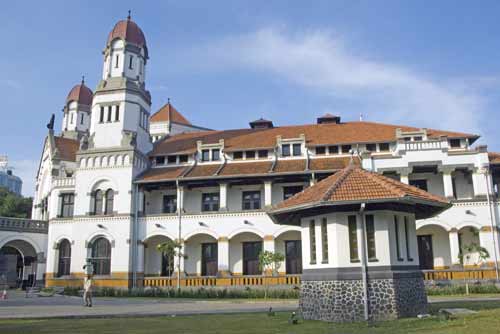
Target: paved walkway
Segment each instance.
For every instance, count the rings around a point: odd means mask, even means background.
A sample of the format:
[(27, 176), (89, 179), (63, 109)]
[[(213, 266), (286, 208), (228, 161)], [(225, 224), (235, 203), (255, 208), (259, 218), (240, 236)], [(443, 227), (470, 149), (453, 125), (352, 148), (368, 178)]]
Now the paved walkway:
[[(26, 298), (24, 292), (10, 291), (8, 300), (0, 300), (0, 319), (27, 318), (75, 318), (98, 317), (127, 317), (166, 316), (204, 314), (242, 313), (247, 312), (267, 312), (270, 306), (276, 311), (295, 311), (298, 307), (298, 300), (270, 300), (266, 301), (260, 300), (208, 300), (186, 299), (144, 298), (108, 298), (104, 297), (94, 298), (94, 304), (92, 308), (82, 307), (82, 298), (69, 296), (38, 297)], [(428, 302), (432, 303), (462, 301), (500, 301), (500, 297), (431, 297)]]
[(12, 318), (42, 318), (61, 317), (65, 318), (98, 317), (156, 316), (235, 313), (254, 312), (267, 312), (270, 306), (276, 311), (295, 311), (298, 307), (298, 302), (294, 300), (272, 300), (266, 301), (260, 300), (256, 301), (248, 300), (212, 300), (178, 299), (132, 298), (108, 298), (104, 297), (94, 298), (94, 306), (90, 308), (82, 306), (82, 299), (78, 297), (66, 296), (40, 297), (25, 298), (25, 294), (17, 291), (10, 291), (8, 300), (0, 300), (0, 319)]

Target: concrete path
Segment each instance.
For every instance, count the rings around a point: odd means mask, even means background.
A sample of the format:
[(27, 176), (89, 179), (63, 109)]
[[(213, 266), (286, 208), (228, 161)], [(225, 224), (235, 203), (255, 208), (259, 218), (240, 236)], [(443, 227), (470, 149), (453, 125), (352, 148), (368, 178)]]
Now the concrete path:
[(24, 293), (10, 291), (8, 300), (0, 300), (0, 319), (31, 318), (70, 318), (105, 317), (129, 317), (164, 316), (206, 314), (240, 313), (249, 312), (267, 312), (270, 306), (276, 311), (295, 311), (298, 307), (298, 300), (274, 300), (266, 301), (260, 300), (256, 301), (248, 300), (207, 300), (185, 299), (127, 298), (108, 298), (104, 297), (94, 298), (94, 305), (90, 308), (82, 306), (82, 298), (67, 296), (40, 297), (26, 298)]
[[(276, 311), (295, 311), (298, 307), (298, 300), (271, 300), (267, 301), (259, 300), (233, 300), (229, 299), (221, 300), (176, 299), (156, 298), (108, 298), (104, 297), (94, 298), (94, 306), (90, 308), (82, 306), (82, 299), (78, 297), (64, 296), (42, 297), (25, 298), (25, 293), (16, 291), (10, 291), (8, 300), (0, 300), (0, 319), (29, 318), (77, 318), (110, 317), (131, 317), (165, 316), (186, 315), (257, 312), (267, 312), (270, 306)], [(500, 301), (500, 297), (430, 297), (428, 302), (433, 303), (463, 301)]]

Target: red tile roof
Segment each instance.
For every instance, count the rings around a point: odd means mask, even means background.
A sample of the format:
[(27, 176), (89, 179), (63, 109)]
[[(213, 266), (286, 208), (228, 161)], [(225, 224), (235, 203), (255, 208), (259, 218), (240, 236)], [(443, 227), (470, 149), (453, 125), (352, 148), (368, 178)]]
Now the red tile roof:
[[(349, 164), (350, 158), (340, 157), (336, 158), (326, 158), (311, 160), (309, 170), (306, 169), (306, 159), (279, 161), (274, 170), (271, 170), (274, 162), (269, 160), (263, 161), (230, 162), (225, 164), (211, 164), (209, 165), (199, 164), (195, 166), (161, 167), (152, 168), (145, 172), (140, 178), (140, 182), (167, 181), (172, 181), (180, 177), (188, 179), (191, 178), (232, 177), (256, 175), (268, 176), (290, 173), (301, 174), (307, 172), (328, 172), (337, 171), (343, 168)], [(359, 164), (359, 159), (356, 159), (354, 163)]]
[(93, 92), (85, 85), (83, 81), (79, 84), (74, 86), (69, 93), (66, 99), (66, 104), (73, 101), (77, 102), (81, 104), (91, 106), (92, 104), (93, 96)]
[(500, 153), (494, 152), (490, 152), (488, 153), (490, 164), (500, 164)]
[[(264, 148), (273, 149), (276, 145), (276, 137), (280, 136), (284, 139), (299, 138), (301, 134), (305, 135), (307, 146), (384, 142), (396, 141), (396, 128), (405, 131), (416, 131), (420, 129), (413, 127), (392, 125), (362, 121), (362, 122), (332, 123), (277, 127), (266, 129), (243, 129), (220, 131), (203, 131), (186, 134), (176, 135), (157, 142), (151, 155), (173, 154), (180, 150), (184, 152), (196, 152), (196, 141), (200, 140), (204, 143), (217, 143), (220, 139), (224, 139), (224, 148), (226, 152)], [(435, 139), (445, 135), (451, 138), (465, 138), (478, 139), (477, 135), (464, 133), (427, 129), (428, 137)]]
[(441, 206), (446, 206), (450, 203), (446, 199), (376, 173), (366, 171), (354, 165), (349, 166), (288, 199), (278, 204), (274, 207), (274, 211), (290, 211), (304, 207), (331, 203), (346, 203), (359, 202), (378, 200), (394, 200), (407, 198), (429, 202)]
[(79, 142), (76, 140), (68, 138), (54, 136), (54, 140), (56, 148), (58, 153), (58, 157), (62, 160), (67, 161), (76, 161), (76, 152), (78, 151), (79, 147)]
[(187, 125), (192, 125), (181, 113), (177, 111), (175, 107), (169, 102), (159, 109), (156, 113), (151, 116), (150, 120), (152, 123), (159, 122), (168, 122), (168, 121), (180, 124)]
[(108, 36), (107, 44), (109, 45), (114, 39), (119, 38), (131, 43), (132, 43), (141, 47), (146, 47), (146, 42), (144, 34), (140, 28), (135, 22), (128, 18), (129, 19), (119, 21), (114, 27)]

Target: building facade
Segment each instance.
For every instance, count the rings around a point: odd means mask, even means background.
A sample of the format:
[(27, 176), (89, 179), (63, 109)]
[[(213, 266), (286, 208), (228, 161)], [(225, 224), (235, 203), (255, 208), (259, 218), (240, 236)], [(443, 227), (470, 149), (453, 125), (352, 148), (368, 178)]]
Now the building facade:
[[(216, 277), (246, 283), (236, 278), (261, 276), (257, 255), (263, 250), (279, 252), (286, 256), (278, 272), (284, 277), (300, 274), (303, 266), (301, 227), (275, 224), (268, 216), (267, 210), (352, 163), (447, 198), (453, 203), (452, 207), (433, 218), (417, 220), (418, 256), (413, 263), (423, 269), (451, 268), (457, 264), (459, 251), (466, 244), (476, 243), (487, 249), (490, 257), (473, 265), (493, 266), (498, 256), (498, 195), (500, 156), (487, 151), (485, 146), (472, 146), (479, 136), (465, 133), (368, 122), (344, 122), (338, 116), (326, 115), (318, 118), (316, 123), (299, 126), (276, 126), (269, 120), (261, 119), (251, 122), (249, 128), (217, 131), (194, 126), (169, 103), (150, 116), (151, 96), (146, 87), (146, 71), (149, 55), (144, 33), (130, 17), (117, 23), (109, 35), (103, 54), (102, 78), (93, 93), (83, 82), (72, 89), (65, 103), (62, 133), (55, 136), (52, 125), (45, 140), (38, 174), (32, 219), (49, 221), (46, 257), (46, 281), (48, 285), (80, 285), (85, 261), (89, 257), (94, 263), (97, 285), (127, 287), (156, 284), (177, 271), (181, 277)], [(175, 263), (157, 250), (157, 246), (168, 240), (179, 242), (186, 257), (175, 258)]]
[(16, 194), (20, 196), (21, 195), (22, 187), (22, 181), (19, 177), (14, 175), (12, 171), (13, 170), (8, 169), (4, 171), (0, 170), (0, 187), (3, 187)]

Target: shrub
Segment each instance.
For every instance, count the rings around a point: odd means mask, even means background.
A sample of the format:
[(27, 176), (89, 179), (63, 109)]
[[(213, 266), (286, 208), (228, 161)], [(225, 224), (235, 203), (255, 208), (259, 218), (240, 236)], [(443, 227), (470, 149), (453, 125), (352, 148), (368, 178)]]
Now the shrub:
[[(431, 296), (435, 296), (458, 295), (466, 293), (466, 289), (465, 285), (447, 285), (445, 286), (430, 286), (426, 288), (427, 295)], [(500, 293), (500, 287), (493, 284), (477, 284), (469, 286), (469, 293), (474, 294), (487, 294)]]

